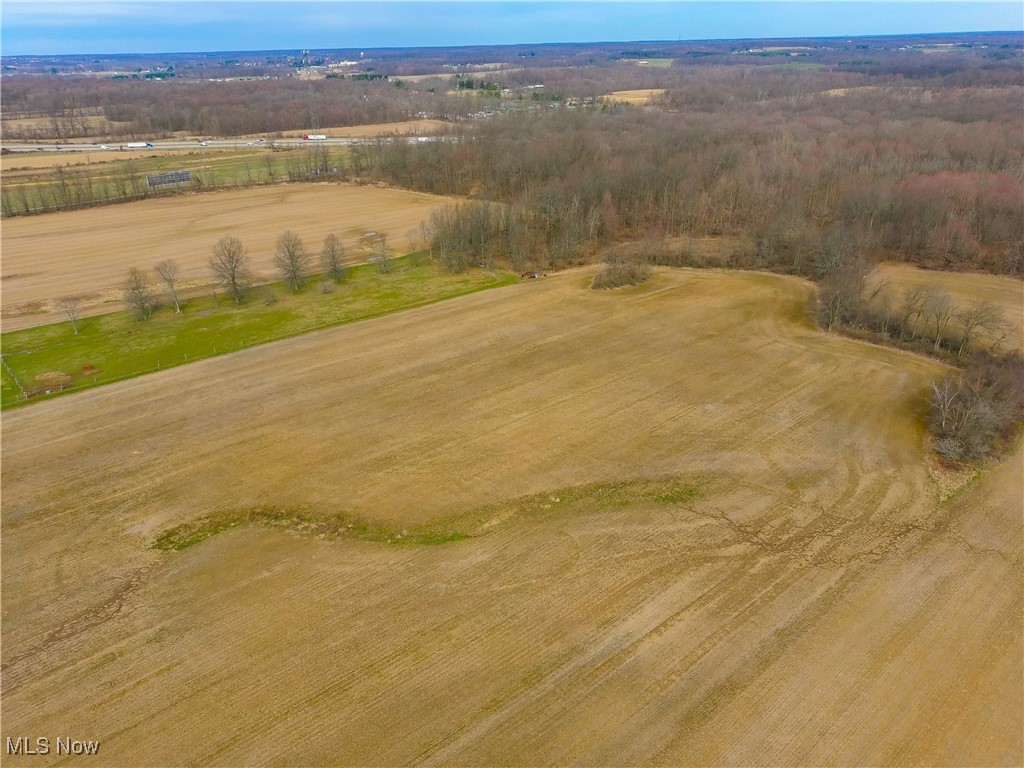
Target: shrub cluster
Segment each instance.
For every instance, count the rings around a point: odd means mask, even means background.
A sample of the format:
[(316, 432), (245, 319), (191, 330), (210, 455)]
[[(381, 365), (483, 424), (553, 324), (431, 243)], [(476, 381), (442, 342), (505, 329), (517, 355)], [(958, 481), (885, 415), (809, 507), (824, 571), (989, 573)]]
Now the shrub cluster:
[(621, 261), (617, 262), (606, 262), (595, 276), (591, 287), (595, 289), (606, 289), (639, 284), (647, 280), (650, 275), (650, 266), (644, 263), (635, 261)]
[(1013, 440), (1024, 416), (1024, 357), (1016, 352), (999, 358), (985, 353), (975, 353), (962, 371), (952, 373), (932, 386), (929, 428), (935, 439), (935, 450), (944, 458), (954, 461), (970, 460), (999, 452)]

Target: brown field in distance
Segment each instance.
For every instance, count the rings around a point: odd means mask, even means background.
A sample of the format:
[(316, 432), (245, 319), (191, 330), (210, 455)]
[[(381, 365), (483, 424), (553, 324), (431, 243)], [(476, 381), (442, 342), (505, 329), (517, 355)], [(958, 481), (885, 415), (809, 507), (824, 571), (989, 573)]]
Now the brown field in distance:
[(370, 231), (387, 234), (387, 247), (402, 253), (410, 247), (407, 234), (449, 200), (432, 195), (377, 187), (340, 184), (293, 184), (185, 195), (5, 220), (2, 233), (3, 324), (5, 331), (60, 320), (51, 303), (68, 294), (86, 295), (85, 307), (97, 311), (120, 305), (119, 287), (132, 266), (146, 271), (162, 259), (173, 258), (180, 264), (183, 281), (198, 284), (210, 283), (207, 262), (217, 241), (226, 234), (239, 237), (247, 247), (256, 274), (276, 279), (272, 261), (278, 236), (287, 229), (297, 232), (311, 251), (318, 252), (325, 236), (332, 232), (341, 238), (353, 259), (365, 262), (367, 255), (359, 250), (361, 236)]
[[(309, 129), (289, 131), (284, 131), (279, 134), (284, 137), (295, 138), (310, 133), (317, 133), (324, 134), (331, 138), (371, 138), (376, 136), (394, 134), (426, 134), (433, 133), (450, 128), (452, 124), (442, 120), (432, 119), (417, 120), (363, 125), (320, 128), (315, 131)], [(267, 136), (272, 134), (252, 134), (251, 137), (262, 136)]]
[(22, 175), (22, 173), (63, 166), (70, 170), (82, 170), (86, 166), (158, 156), (186, 156), (206, 151), (215, 151), (210, 148), (200, 148), (192, 150), (173, 150), (161, 151), (155, 148), (136, 150), (99, 149), (87, 151), (75, 150), (62, 153), (49, 151), (38, 153), (20, 152), (7, 155), (0, 155), (0, 172), (14, 176)]
[(634, 90), (626, 90), (613, 92), (601, 97), (604, 101), (626, 103), (636, 105), (647, 105), (653, 103), (664, 94), (664, 89), (636, 89)]
[[(944, 366), (928, 359), (820, 333), (807, 322), (810, 284), (774, 275), (660, 270), (640, 288), (594, 292), (586, 269), (305, 336), (12, 411), (3, 417), (3, 718), (10, 733), (59, 733), (101, 740), (104, 765), (373, 764), (1019, 764), (1023, 755), (1021, 453), (941, 505), (925, 460), (922, 395)], [(391, 545), (242, 525), (177, 553), (150, 548), (161, 531), (207, 514), (269, 506), (320, 515), (345, 510), (390, 530)], [(471, 538), (442, 545), (400, 546), (401, 537), (422, 523), (452, 527)], [(606, 484), (640, 478), (655, 484), (674, 477), (700, 491), (620, 491)], [(12, 765), (52, 765), (54, 756), (4, 760)]]
[(1013, 331), (1000, 349), (1017, 349), (1024, 353), (1024, 282), (1015, 278), (978, 273), (951, 272), (921, 269), (907, 264), (887, 263), (878, 266), (872, 276), (873, 284), (883, 281), (888, 283), (888, 290), (898, 303), (905, 290), (912, 287), (934, 285), (946, 291), (957, 305), (964, 307), (973, 302), (987, 301), (999, 307), (1005, 319), (1013, 326)]

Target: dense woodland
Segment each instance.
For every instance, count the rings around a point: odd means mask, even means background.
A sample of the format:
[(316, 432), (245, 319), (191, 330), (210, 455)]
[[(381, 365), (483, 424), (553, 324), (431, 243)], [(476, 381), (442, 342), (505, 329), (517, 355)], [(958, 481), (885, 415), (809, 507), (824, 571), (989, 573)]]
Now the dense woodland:
[[(506, 202), (529, 213), (518, 218), (532, 224), (530, 238), (540, 238), (553, 268), (577, 260), (586, 244), (640, 236), (652, 228), (662, 233), (740, 237), (753, 245), (735, 256), (740, 265), (784, 269), (811, 276), (822, 272), (846, 250), (955, 268), (972, 266), (1005, 273), (1019, 273), (1024, 224), (1020, 162), (1022, 148), (1017, 88), (992, 88), (977, 104), (978, 119), (952, 119), (965, 94), (956, 91), (927, 93), (897, 88), (854, 96), (816, 94), (764, 102), (739, 100), (715, 112), (643, 110), (630, 107), (501, 117), (464, 134), (460, 141), (423, 147), (381, 142), (356, 161), (376, 178), (415, 189)], [(484, 248), (498, 247), (493, 238), (481, 241)]]

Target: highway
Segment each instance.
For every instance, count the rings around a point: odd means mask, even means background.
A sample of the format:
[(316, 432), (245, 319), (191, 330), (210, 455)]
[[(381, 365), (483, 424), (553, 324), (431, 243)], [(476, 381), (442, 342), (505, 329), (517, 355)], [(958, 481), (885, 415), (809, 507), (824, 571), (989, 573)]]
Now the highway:
[[(200, 141), (196, 140), (187, 141), (179, 140), (153, 141), (151, 147), (128, 146), (139, 142), (91, 143), (74, 142), (60, 143), (3, 143), (2, 149), (18, 152), (84, 152), (129, 150), (138, 151), (149, 149), (156, 151), (211, 149), (282, 148), (291, 148), (317, 146), (343, 146), (375, 142), (377, 138), (329, 138), (321, 140), (305, 140), (301, 138), (282, 138), (270, 140), (235, 139), (213, 139)], [(422, 136), (406, 135), (391, 138), (412, 143), (436, 141), (441, 137), (430, 135)]]

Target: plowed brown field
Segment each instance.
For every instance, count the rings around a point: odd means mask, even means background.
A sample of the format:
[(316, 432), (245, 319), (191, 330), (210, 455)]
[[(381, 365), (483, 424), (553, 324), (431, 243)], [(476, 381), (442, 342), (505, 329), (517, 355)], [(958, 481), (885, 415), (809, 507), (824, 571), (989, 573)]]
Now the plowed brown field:
[(636, 105), (647, 105), (652, 103), (665, 94), (664, 89), (637, 89), (631, 90), (616, 91), (601, 97), (603, 101), (624, 103)]
[[(940, 503), (923, 454), (923, 394), (942, 366), (911, 355), (819, 333), (806, 321), (809, 284), (758, 274), (662, 271), (638, 288), (595, 293), (584, 270), (329, 330), (12, 411), (3, 418), (3, 734), (98, 739), (103, 765), (565, 764), (756, 765), (900, 764), (1018, 765), (1023, 761), (1021, 455)], [(301, 509), (311, 516), (343, 510), (391, 531), (389, 543), (242, 524), (177, 553), (151, 546), (167, 528), (213, 513), (257, 508)], [(401, 545), (403, 531), (425, 525), (451, 527), (470, 538), (439, 545)], [(55, 765), (51, 756), (5, 759), (5, 765)]]
[(3, 329), (12, 330), (62, 319), (52, 303), (69, 293), (84, 294), (94, 311), (120, 306), (120, 287), (132, 266), (147, 271), (162, 259), (176, 259), (185, 282), (206, 283), (210, 280), (207, 262), (217, 241), (226, 234), (239, 237), (247, 247), (255, 273), (272, 277), (276, 273), (272, 263), (277, 238), (287, 229), (297, 232), (310, 250), (317, 253), (326, 234), (336, 233), (358, 261), (360, 237), (370, 231), (386, 234), (388, 247), (403, 252), (408, 249), (407, 233), (449, 201), (441, 197), (393, 189), (333, 184), (295, 184), (162, 198), (84, 210), (4, 220), (2, 236)]

